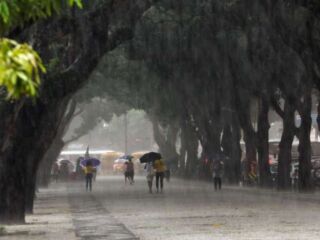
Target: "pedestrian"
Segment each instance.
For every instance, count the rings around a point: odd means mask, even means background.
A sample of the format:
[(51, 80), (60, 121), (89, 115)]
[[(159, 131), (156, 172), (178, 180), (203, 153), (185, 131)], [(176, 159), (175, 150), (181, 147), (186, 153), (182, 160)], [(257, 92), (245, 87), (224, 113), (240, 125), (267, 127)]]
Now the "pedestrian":
[(91, 193), (92, 190), (92, 182), (93, 174), (95, 170), (95, 168), (93, 166), (91, 161), (87, 161), (86, 165), (83, 169), (85, 174), (86, 186), (86, 191), (90, 190)]
[(131, 158), (130, 157), (127, 163), (127, 173), (130, 185), (131, 184), (135, 183), (134, 182), (134, 165)]
[(153, 163), (151, 162), (148, 163), (147, 162), (144, 168), (147, 174), (146, 176), (149, 190), (149, 193), (152, 193), (152, 187), (153, 183), (154, 173)]
[(129, 180), (128, 163), (127, 160), (124, 164), (124, 171), (125, 185), (127, 182), (127, 180)]
[(154, 164), (154, 168), (156, 172), (156, 184), (157, 194), (159, 191), (159, 182), (160, 184), (160, 192), (164, 191), (163, 190), (163, 182), (164, 176), (166, 169), (166, 167), (163, 160), (161, 159), (157, 159), (159, 160), (155, 160)]
[(212, 171), (213, 176), (214, 186), (215, 190), (221, 190), (222, 180), (221, 181), (223, 168), (222, 166), (222, 162), (219, 160), (215, 160), (213, 163), (213, 173)]

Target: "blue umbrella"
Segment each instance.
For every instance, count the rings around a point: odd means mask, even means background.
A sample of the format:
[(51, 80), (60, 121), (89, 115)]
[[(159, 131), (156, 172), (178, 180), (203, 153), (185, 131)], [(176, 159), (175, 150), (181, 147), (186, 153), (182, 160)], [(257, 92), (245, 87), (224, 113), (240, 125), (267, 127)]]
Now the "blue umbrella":
[(98, 167), (101, 163), (102, 162), (98, 159), (94, 158), (87, 158), (82, 160), (81, 159), (80, 165), (85, 166), (86, 166), (89, 161), (91, 162), (93, 167)]

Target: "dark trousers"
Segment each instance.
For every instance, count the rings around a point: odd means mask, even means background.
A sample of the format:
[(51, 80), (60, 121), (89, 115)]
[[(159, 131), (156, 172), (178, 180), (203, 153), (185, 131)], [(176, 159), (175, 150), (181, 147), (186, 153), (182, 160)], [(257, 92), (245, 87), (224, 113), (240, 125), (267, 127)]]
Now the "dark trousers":
[(215, 190), (219, 189), (220, 191), (221, 188), (221, 183), (222, 185), (221, 180), (221, 178), (219, 177), (214, 177), (214, 186)]
[(134, 181), (134, 173), (135, 172), (132, 171), (128, 172), (128, 178), (130, 183), (132, 184)]
[(161, 191), (163, 188), (163, 182), (164, 176), (164, 172), (157, 172), (156, 175), (156, 187), (158, 191), (159, 187), (159, 180), (160, 182)]
[(85, 179), (86, 177), (86, 189), (88, 192), (88, 188), (91, 192), (92, 190), (92, 182), (93, 174), (91, 173), (87, 174), (86, 173)]

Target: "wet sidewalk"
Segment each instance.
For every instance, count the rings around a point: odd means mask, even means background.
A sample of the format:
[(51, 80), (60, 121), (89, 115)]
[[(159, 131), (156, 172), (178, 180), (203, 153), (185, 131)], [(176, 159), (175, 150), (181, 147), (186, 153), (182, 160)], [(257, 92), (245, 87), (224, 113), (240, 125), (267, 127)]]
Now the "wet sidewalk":
[(92, 194), (84, 191), (79, 184), (67, 184), (53, 184), (49, 189), (41, 189), (35, 202), (34, 215), (26, 215), (26, 224), (20, 225), (12, 225), (0, 226), (0, 240), (52, 240), (112, 240), (134, 240), (139, 239), (121, 223), (114, 218), (95, 198)]
[(93, 194), (84, 192), (82, 188), (77, 190), (77, 188), (70, 188), (68, 192), (69, 192), (69, 200), (71, 208), (72, 218), (75, 228), (75, 235), (81, 239), (90, 240), (138, 240), (138, 238), (123, 224), (115, 219), (107, 209), (95, 198)]
[(0, 240), (42, 240), (46, 239), (53, 240), (69, 240), (80, 239), (76, 237), (72, 219), (73, 219), (68, 198), (67, 187), (62, 184), (52, 185), (49, 189), (41, 189), (37, 196), (34, 208), (34, 214), (26, 216), (26, 224), (20, 225), (8, 225), (4, 226), (4, 233), (0, 234)]
[(163, 194), (148, 194), (145, 177), (137, 177), (134, 185), (125, 185), (121, 176), (110, 176), (108, 177), (100, 177), (94, 184), (94, 191), (90, 193), (85, 191), (82, 182), (76, 182), (52, 184), (49, 189), (41, 189), (35, 202), (35, 214), (26, 216), (26, 224), (5, 226), (5, 235), (0, 236), (0, 240), (124, 240), (163, 240), (192, 240), (196, 239), (233, 240), (263, 239), (272, 240), (290, 239), (301, 240), (320, 239), (320, 231), (318, 225), (320, 218), (318, 212), (320, 200), (319, 192), (312, 194), (298, 194), (294, 192), (279, 192), (272, 190), (231, 186), (223, 186), (222, 191), (215, 192), (212, 183), (188, 180), (176, 179), (165, 183), (165, 190)]

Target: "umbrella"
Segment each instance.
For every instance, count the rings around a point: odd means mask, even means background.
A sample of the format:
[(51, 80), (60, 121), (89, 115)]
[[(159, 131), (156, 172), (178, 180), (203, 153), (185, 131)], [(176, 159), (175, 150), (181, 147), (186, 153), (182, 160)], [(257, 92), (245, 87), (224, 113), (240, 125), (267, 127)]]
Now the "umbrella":
[(98, 159), (94, 158), (89, 158), (81, 160), (80, 165), (85, 166), (87, 165), (87, 162), (91, 161), (93, 167), (96, 167), (100, 165), (101, 163), (102, 162)]
[(140, 162), (143, 163), (151, 162), (162, 158), (161, 154), (159, 153), (154, 152), (150, 152), (145, 154), (140, 158)]

